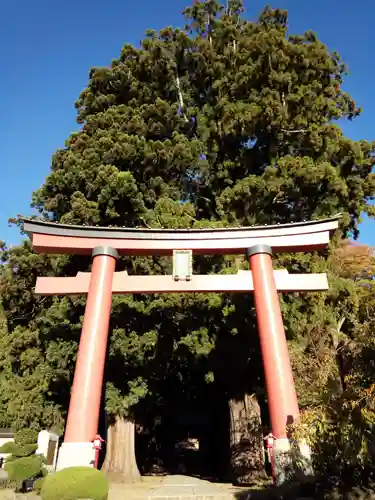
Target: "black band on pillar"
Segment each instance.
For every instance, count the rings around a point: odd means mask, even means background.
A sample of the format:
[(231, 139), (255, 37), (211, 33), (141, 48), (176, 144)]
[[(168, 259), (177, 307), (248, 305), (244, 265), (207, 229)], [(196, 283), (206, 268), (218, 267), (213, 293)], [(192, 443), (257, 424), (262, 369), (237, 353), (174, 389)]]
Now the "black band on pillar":
[(272, 256), (273, 254), (272, 248), (268, 245), (264, 244), (258, 244), (248, 248), (246, 251), (246, 255), (248, 258), (254, 255), (259, 254), (267, 254)]
[(117, 250), (115, 248), (108, 246), (101, 246), (93, 249), (92, 253), (92, 257), (94, 257), (100, 255), (106, 255), (116, 258), (114, 259), (118, 259), (119, 255)]

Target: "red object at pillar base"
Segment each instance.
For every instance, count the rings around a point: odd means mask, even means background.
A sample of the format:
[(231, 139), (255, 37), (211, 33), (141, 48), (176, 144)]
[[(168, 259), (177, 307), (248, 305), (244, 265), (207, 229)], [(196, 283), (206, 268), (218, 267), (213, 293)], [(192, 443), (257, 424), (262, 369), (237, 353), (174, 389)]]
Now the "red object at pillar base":
[(106, 441), (98, 434), (96, 434), (96, 435), (92, 442), (93, 442), (93, 447), (95, 451), (94, 468), (98, 469), (99, 460), (100, 452), (102, 448), (102, 443)]

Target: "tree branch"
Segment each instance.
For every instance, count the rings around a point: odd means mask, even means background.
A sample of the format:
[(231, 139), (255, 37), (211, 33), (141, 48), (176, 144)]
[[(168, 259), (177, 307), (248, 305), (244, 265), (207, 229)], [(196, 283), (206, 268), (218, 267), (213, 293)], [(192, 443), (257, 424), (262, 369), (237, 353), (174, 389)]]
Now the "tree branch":
[(309, 131), (306, 129), (295, 129), (289, 130), (285, 129), (281, 129), (282, 132), (286, 134), (293, 134), (302, 133), (306, 133)]
[(176, 85), (178, 93), (178, 97), (180, 106), (181, 112), (184, 118), (185, 122), (187, 122), (189, 121), (185, 113), (185, 106), (181, 89), (180, 79), (178, 74), (176, 74)]

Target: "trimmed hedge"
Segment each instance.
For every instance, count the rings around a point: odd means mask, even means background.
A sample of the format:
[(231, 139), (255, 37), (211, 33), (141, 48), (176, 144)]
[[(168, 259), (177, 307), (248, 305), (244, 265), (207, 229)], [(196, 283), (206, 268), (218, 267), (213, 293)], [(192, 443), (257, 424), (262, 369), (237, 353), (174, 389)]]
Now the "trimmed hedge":
[(7, 460), (5, 465), (5, 469), (8, 473), (8, 479), (11, 481), (17, 481), (21, 483), (25, 480), (42, 475), (43, 467), (43, 458), (38, 455), (34, 455), (30, 456), (25, 456), (21, 458), (16, 458), (11, 460)]
[(12, 482), (13, 481), (17, 483), (17, 489), (21, 489), (22, 485), (25, 480), (39, 477), (44, 475), (45, 471), (44, 466), (45, 459), (40, 455), (36, 455), (37, 445), (35, 442), (37, 438), (37, 434), (35, 430), (31, 429), (24, 429), (17, 432), (14, 437), (14, 442), (6, 442), (0, 449), (0, 453), (5, 453), (10, 454), (5, 460), (4, 468), (8, 475), (8, 480)]
[(48, 476), (44, 479), (41, 491), (41, 496), (43, 500), (76, 500), (84, 498), (94, 500), (106, 500), (108, 496), (108, 482), (104, 474), (96, 469), (87, 467), (71, 467), (60, 471), (53, 475)]
[(14, 442), (22, 446), (32, 443), (36, 443), (38, 438), (38, 433), (35, 429), (25, 428), (17, 431), (14, 436)]
[(36, 480), (33, 487), (33, 491), (34, 491), (39, 494), (40, 494), (41, 491), (45, 480), (47, 478), (43, 477)]
[[(12, 454), (15, 458), (19, 458), (28, 456), (34, 453), (37, 449), (37, 445), (35, 444), (26, 444), (24, 445), (18, 444), (14, 442), (8, 442), (1, 446), (0, 449), (0, 453), (4, 453), (4, 454), (8, 453)], [(10, 457), (6, 459), (9, 460)]]
[(10, 442), (7, 442), (0, 447), (0, 453), (9, 454), (7, 453), (11, 454), (13, 453), (17, 446), (13, 441), (8, 441)]

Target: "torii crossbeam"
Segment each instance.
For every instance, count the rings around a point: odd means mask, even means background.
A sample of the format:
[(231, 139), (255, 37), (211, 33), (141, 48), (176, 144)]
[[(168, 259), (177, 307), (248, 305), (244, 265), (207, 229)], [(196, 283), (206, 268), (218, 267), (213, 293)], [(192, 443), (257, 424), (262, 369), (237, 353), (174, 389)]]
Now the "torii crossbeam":
[[(212, 275), (193, 275), (190, 281), (175, 280), (172, 275), (146, 276), (128, 275), (126, 271), (114, 272), (112, 284), (112, 294), (141, 294), (164, 293), (184, 293), (191, 292), (196, 293), (219, 292), (250, 293), (254, 291), (254, 285), (251, 271), (240, 271), (236, 274)], [(91, 276), (90, 272), (80, 272), (74, 277), (41, 277), (37, 278), (35, 290), (36, 295), (44, 296), (53, 295), (84, 295), (88, 294)], [(277, 270), (273, 272), (277, 291), (283, 292), (322, 291), (328, 290), (328, 281), (325, 273), (315, 274), (289, 274), (287, 270)]]

